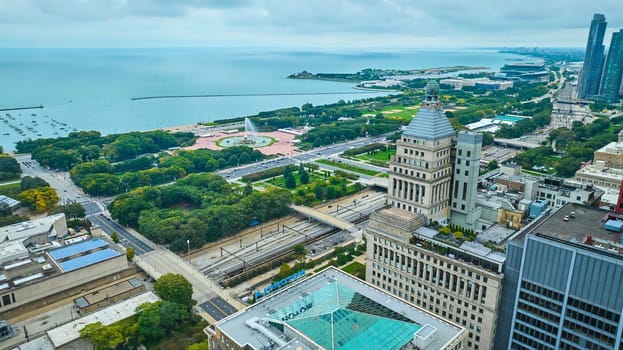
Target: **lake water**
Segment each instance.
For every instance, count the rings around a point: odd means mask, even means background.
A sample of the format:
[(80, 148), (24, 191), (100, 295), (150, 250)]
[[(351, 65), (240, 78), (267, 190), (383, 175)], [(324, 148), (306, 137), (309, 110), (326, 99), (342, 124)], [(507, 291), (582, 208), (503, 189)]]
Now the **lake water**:
[[(324, 52), (257, 49), (238, 49), (191, 48), (185, 49), (0, 49), (0, 109), (43, 105), (44, 109), (0, 112), (7, 123), (0, 121), (0, 145), (12, 151), (15, 141), (26, 138), (62, 136), (73, 130), (98, 130), (105, 134), (158, 128), (255, 114), (259, 112), (285, 107), (300, 106), (309, 101), (315, 105), (375, 96), (379, 94), (365, 94), (352, 89), (352, 84), (321, 81), (285, 79), (287, 75), (304, 70), (312, 72), (355, 72), (367, 68), (389, 68), (411, 69), (459, 65), (486, 66), (496, 70), (506, 63), (506, 59), (518, 59), (515, 55), (500, 53), (494, 50), (402, 50), (383, 52)], [(315, 93), (330, 93), (353, 92), (349, 94), (192, 98), (180, 99), (158, 99), (131, 101), (132, 97), (165, 95), (284, 93)], [(26, 135), (21, 137), (9, 124), (21, 128)], [(12, 119), (7, 118), (6, 113), (10, 113)]]

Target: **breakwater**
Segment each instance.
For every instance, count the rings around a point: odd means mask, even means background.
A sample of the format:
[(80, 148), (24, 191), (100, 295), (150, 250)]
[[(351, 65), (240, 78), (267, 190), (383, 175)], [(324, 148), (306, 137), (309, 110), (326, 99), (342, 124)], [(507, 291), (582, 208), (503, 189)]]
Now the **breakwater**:
[(205, 98), (228, 97), (250, 97), (273, 96), (297, 96), (320, 95), (347, 95), (367, 93), (377, 93), (380, 91), (354, 91), (350, 92), (312, 92), (290, 93), (255, 93), (233, 94), (212, 94), (190, 95), (165, 95), (155, 96), (137, 97), (133, 97), (130, 99), (134, 101), (137, 100), (160, 99), (190, 98)]

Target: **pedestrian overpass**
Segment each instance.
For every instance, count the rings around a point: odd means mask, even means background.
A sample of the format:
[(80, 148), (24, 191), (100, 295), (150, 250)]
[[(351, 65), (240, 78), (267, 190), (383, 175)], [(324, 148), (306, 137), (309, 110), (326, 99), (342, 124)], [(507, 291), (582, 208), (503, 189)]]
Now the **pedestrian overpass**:
[(298, 213), (306, 216), (324, 224), (343, 230), (351, 232), (357, 232), (357, 229), (354, 224), (312, 208), (304, 206), (290, 205), (290, 208)]

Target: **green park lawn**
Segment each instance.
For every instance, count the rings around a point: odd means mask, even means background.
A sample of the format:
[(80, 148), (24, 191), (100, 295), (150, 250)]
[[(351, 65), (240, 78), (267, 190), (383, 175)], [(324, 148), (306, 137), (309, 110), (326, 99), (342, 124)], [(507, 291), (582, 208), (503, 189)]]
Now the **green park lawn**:
[(385, 107), (380, 110), (371, 110), (362, 112), (362, 115), (371, 114), (375, 114), (382, 113), (386, 119), (394, 120), (398, 120), (407, 122), (411, 120), (413, 116), (417, 111), (417, 108), (413, 108), (413, 106), (396, 105), (390, 106)]
[(379, 150), (373, 151), (369, 153), (364, 153), (356, 155), (354, 158), (378, 165), (385, 164), (386, 167), (389, 163), (390, 157), (396, 153), (396, 149), (391, 149), (387, 150)]
[(16, 199), (17, 195), (21, 192), (20, 187), (20, 182), (15, 182), (17, 183), (0, 184), (0, 195), (3, 195)]
[[(284, 176), (281, 175), (273, 178), (267, 179), (257, 182), (258, 185), (263, 186), (267, 185), (270, 186), (274, 186), (286, 189)], [(310, 183), (315, 182), (313, 181), (323, 180), (324, 178), (320, 173), (316, 172), (309, 172), (309, 177)], [(296, 180), (297, 187), (301, 186), (302, 184), (300, 180), (300, 177), (297, 171), (294, 171), (293, 174)]]
[(366, 169), (362, 168), (352, 165), (339, 162), (337, 162), (325, 159), (320, 159), (315, 162), (335, 167), (353, 172), (362, 174), (372, 176), (378, 175), (379, 173), (373, 170)]
[(342, 268), (343, 271), (361, 279), (365, 279), (365, 264), (360, 263), (355, 261), (347, 265)]

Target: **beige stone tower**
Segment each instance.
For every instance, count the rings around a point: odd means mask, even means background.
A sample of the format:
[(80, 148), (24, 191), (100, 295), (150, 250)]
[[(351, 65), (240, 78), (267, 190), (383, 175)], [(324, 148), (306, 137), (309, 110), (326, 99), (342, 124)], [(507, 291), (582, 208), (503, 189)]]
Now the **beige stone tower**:
[(452, 167), (451, 152), (456, 133), (444, 113), (438, 98), (439, 85), (434, 81), (427, 84), (425, 100), (421, 104), (419, 110), (400, 138), (397, 142), (397, 152), (390, 162), (388, 200), (393, 206), (412, 212), (422, 214), (429, 220), (445, 222), (449, 216), (450, 196), (450, 190), (452, 175)]

